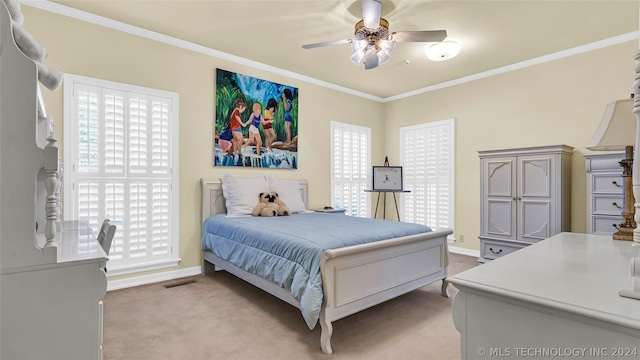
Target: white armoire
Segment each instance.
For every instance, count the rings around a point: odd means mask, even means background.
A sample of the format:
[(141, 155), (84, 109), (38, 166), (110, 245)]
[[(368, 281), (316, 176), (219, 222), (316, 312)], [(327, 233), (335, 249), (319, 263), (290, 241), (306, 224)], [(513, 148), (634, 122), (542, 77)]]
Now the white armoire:
[(525, 148), (479, 151), (481, 183), (481, 212), (480, 253), (479, 263), (483, 263), (503, 256), (564, 231), (570, 231), (571, 183), (571, 162), (573, 147), (564, 145)]
[(36, 64), (21, 52), (14, 41), (9, 14), (4, 2), (0, 3), (0, 231), (0, 360), (99, 360), (102, 356), (102, 299), (105, 294), (107, 282), (104, 270), (107, 256), (86, 223), (75, 221), (60, 222), (58, 191), (58, 151), (51, 117), (47, 116), (39, 89)]

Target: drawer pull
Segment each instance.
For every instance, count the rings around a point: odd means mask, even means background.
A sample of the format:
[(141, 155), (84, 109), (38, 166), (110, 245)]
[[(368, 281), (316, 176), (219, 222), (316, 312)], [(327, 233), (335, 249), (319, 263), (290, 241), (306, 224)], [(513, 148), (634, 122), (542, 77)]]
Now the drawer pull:
[(621, 209), (623, 208), (616, 203), (617, 202), (613, 202), (612, 205), (619, 209)]
[(489, 248), (492, 253), (494, 254), (498, 254), (502, 253), (503, 250), (501, 249), (498, 251), (497, 252), (492, 249), (494, 248)]
[(618, 181), (613, 180), (615, 181), (611, 181), (613, 182), (611, 183), (617, 187), (624, 187), (616, 182)]

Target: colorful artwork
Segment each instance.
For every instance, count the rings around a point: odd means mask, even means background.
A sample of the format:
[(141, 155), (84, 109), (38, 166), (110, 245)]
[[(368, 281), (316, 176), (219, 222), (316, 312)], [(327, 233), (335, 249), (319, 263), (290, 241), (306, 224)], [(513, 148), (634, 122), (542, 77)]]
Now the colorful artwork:
[(298, 88), (292, 87), (216, 68), (215, 130), (214, 166), (231, 166), (298, 169)]

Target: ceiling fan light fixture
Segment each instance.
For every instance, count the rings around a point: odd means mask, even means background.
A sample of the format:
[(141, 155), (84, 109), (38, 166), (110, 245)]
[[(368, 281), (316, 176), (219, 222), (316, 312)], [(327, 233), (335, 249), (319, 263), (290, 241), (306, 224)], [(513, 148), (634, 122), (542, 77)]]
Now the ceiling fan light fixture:
[(380, 40), (378, 43), (379, 48), (383, 51), (388, 54), (391, 54), (393, 51), (395, 47), (395, 42), (391, 40)]
[(354, 53), (359, 52), (365, 51), (368, 45), (368, 43), (366, 40), (362, 39), (360, 40), (353, 40), (352, 45), (352, 49)]
[[(382, 7), (381, 0), (360, 0), (362, 5), (362, 19), (355, 24), (354, 38), (341, 40), (316, 43), (302, 45), (302, 48), (307, 49), (344, 44), (350, 44), (353, 52), (350, 58), (354, 64), (359, 64), (364, 63), (366, 70), (373, 69), (382, 63), (388, 62), (397, 42), (418, 42), (431, 43), (440, 42), (446, 39), (447, 35), (447, 30), (400, 31), (391, 33), (389, 30), (389, 22), (380, 16)], [(438, 55), (438, 58), (433, 60), (445, 60), (458, 54), (459, 49), (452, 54), (448, 52), (449, 55)]]
[(384, 50), (380, 50), (377, 52), (378, 60), (379, 58), (379, 63), (382, 64), (386, 63), (390, 58), (390, 55), (386, 52)]
[(359, 65), (361, 62), (364, 56), (364, 51), (357, 51), (359, 52), (355, 52), (350, 58), (354, 64)]
[(365, 39), (369, 36), (374, 35), (380, 38), (389, 36), (389, 22), (383, 18), (379, 18), (379, 25), (372, 27), (367, 27), (363, 19), (357, 22), (355, 26), (355, 30), (354, 34), (357, 39)]
[(457, 42), (453, 41), (446, 41), (442, 42), (436, 43), (430, 46), (425, 50), (425, 54), (427, 58), (433, 61), (441, 61), (448, 60), (456, 56), (460, 53), (462, 45)]

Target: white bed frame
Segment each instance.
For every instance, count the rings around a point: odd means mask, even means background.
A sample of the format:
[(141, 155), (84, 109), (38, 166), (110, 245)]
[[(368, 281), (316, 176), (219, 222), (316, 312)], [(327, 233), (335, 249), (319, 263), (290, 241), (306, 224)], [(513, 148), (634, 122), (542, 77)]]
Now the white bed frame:
[[(449, 297), (446, 278), (449, 260), (447, 242), (447, 236), (454, 232), (449, 229), (325, 251), (320, 266), (323, 284), (324, 299), (319, 319), (321, 327), (321, 347), (324, 353), (329, 354), (333, 352), (330, 342), (333, 330), (331, 322), (442, 279), (441, 294), (445, 297)], [(247, 272), (207, 251), (203, 251), (203, 275), (211, 274), (219, 268), (227, 271), (279, 298), (299, 308), (299, 302), (285, 289), (256, 275)], [(201, 180), (202, 194), (202, 222), (210, 216), (227, 212), (220, 179), (203, 179)], [(308, 189), (306, 180), (300, 180), (302, 198), (306, 206), (308, 199)]]

